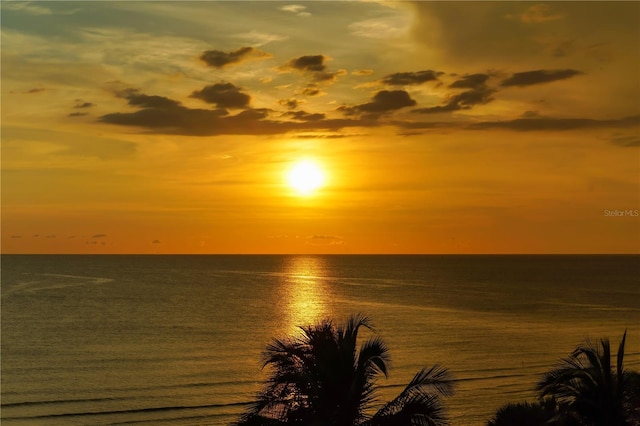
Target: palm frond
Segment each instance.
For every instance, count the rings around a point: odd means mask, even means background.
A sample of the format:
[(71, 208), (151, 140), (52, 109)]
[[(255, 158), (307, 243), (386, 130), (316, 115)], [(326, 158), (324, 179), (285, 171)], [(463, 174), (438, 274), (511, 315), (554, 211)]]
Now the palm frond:
[(415, 376), (409, 384), (409, 386), (427, 386), (432, 387), (440, 394), (444, 396), (452, 396), (455, 392), (454, 387), (455, 383), (454, 379), (450, 372), (446, 368), (436, 364), (430, 370), (423, 369)]
[(357, 360), (357, 371), (361, 371), (363, 374), (374, 373), (382, 373), (386, 378), (388, 375), (387, 365), (390, 361), (389, 350), (387, 346), (382, 339), (378, 337), (374, 337), (364, 342), (360, 349)]
[(368, 425), (373, 426), (392, 426), (405, 425), (428, 426), (443, 426), (449, 423), (446, 414), (445, 407), (441, 400), (437, 395), (425, 392), (422, 390), (415, 390), (400, 403), (396, 400), (379, 411), (369, 420)]

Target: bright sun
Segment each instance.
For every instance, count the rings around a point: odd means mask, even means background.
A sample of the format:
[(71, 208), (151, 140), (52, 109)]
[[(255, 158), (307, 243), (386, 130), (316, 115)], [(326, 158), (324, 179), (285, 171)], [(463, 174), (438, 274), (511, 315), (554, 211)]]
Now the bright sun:
[(287, 183), (292, 188), (300, 195), (307, 196), (312, 194), (325, 183), (325, 175), (321, 168), (313, 161), (309, 160), (302, 160), (295, 163), (289, 171), (287, 175)]

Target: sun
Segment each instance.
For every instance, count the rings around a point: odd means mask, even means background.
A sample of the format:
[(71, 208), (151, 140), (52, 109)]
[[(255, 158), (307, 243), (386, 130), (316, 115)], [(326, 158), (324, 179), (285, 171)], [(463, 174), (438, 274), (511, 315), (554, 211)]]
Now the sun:
[(307, 196), (311, 195), (324, 185), (326, 179), (323, 171), (317, 163), (311, 160), (300, 160), (294, 164), (287, 174), (287, 183), (298, 195)]

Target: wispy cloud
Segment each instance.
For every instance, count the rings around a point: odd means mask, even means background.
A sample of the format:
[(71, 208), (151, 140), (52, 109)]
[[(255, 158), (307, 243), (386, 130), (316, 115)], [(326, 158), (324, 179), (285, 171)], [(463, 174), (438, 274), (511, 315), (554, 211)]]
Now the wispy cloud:
[(539, 3), (529, 7), (526, 11), (519, 15), (509, 14), (505, 16), (508, 19), (516, 19), (524, 23), (531, 24), (537, 24), (562, 19), (564, 15), (553, 13), (551, 7), (547, 4)]
[(251, 45), (260, 47), (269, 43), (274, 42), (286, 40), (288, 38), (287, 36), (264, 32), (260, 32), (253, 30), (246, 33), (237, 34), (231, 37), (247, 41)]
[(40, 3), (41, 4), (34, 4), (28, 1), (14, 1), (10, 2), (2, 2), (2, 8), (6, 10), (25, 12), (25, 13), (33, 15), (52, 15), (53, 11), (49, 8), (44, 6)]
[(640, 147), (640, 135), (637, 134), (633, 135), (618, 135), (614, 136), (609, 140), (613, 144), (622, 147)]
[(616, 120), (602, 120), (583, 118), (547, 118), (543, 117), (537, 118), (521, 118), (512, 120), (498, 121), (491, 121), (475, 123), (468, 126), (469, 129), (495, 129), (499, 128), (520, 131), (550, 131), (548, 130), (563, 131), (596, 128), (617, 128), (634, 127), (640, 125), (640, 116), (632, 116)]
[(292, 4), (288, 5), (282, 6), (279, 9), (283, 11), (292, 13), (302, 17), (308, 17), (312, 14), (306, 11), (307, 7), (302, 5), (296, 4)]

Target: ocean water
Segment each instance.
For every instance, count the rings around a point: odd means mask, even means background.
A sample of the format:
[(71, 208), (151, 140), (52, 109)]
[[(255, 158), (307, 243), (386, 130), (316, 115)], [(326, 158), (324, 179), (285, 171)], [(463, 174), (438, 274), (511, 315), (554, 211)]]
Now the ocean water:
[(370, 315), (376, 332), (390, 347), (392, 364), (388, 379), (379, 380), (381, 401), (398, 393), (420, 368), (438, 363), (449, 368), (458, 380), (456, 396), (445, 399), (453, 425), (482, 425), (506, 402), (534, 399), (533, 386), (541, 375), (586, 338), (610, 337), (614, 348), (627, 328), (626, 366), (640, 370), (640, 256), (37, 256), (3, 255), (1, 261), (1, 421), (3, 425), (227, 425), (235, 420), (258, 389), (266, 374), (261, 369), (261, 352), (270, 339), (296, 333), (296, 327), (329, 317), (339, 321), (356, 312)]

